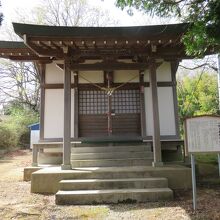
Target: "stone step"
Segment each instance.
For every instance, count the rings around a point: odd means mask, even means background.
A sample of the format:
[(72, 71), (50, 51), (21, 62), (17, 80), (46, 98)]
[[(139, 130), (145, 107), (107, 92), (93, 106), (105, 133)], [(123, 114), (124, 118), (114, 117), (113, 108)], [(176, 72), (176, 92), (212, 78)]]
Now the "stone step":
[(124, 159), (103, 159), (85, 160), (71, 160), (71, 164), (73, 169), (75, 168), (73, 167), (109, 167), (128, 166), (144, 166), (144, 165), (148, 166), (152, 165), (152, 159), (134, 158), (128, 158)]
[(100, 146), (82, 147), (72, 147), (71, 149), (72, 153), (88, 153), (109, 152), (136, 152), (151, 151), (151, 146), (149, 145), (134, 145), (136, 146), (128, 145), (124, 145), (110, 146), (106, 146), (100, 145)]
[(151, 188), (167, 188), (168, 186), (168, 182), (166, 178), (154, 178), (150, 177), (152, 178), (131, 178), (111, 179), (81, 179), (67, 180), (63, 180), (59, 182), (59, 189), (64, 191), (77, 190), (84, 190), (113, 189), (137, 188), (144, 188), (142, 189)]
[(98, 152), (94, 153), (72, 153), (71, 155), (71, 159), (74, 160), (95, 159), (120, 159), (125, 158), (123, 159), (130, 158), (140, 158), (153, 159), (153, 153), (148, 151), (138, 152), (138, 151), (136, 152), (108, 152), (102, 153)]
[(150, 177), (150, 176), (149, 172), (144, 171), (140, 172), (132, 172), (132, 171), (130, 172), (95, 172), (80, 172), (72, 173), (67, 176), (68, 179), (109, 179), (126, 178), (139, 178)]
[(148, 189), (122, 189), (100, 190), (85, 190), (65, 191), (61, 191), (61, 190), (56, 193), (56, 204), (61, 205), (69, 204), (76, 205), (102, 204), (118, 203), (123, 202), (143, 202), (152, 201), (171, 200), (173, 197), (173, 193), (171, 189), (167, 188), (152, 188)]
[(67, 175), (66, 175), (65, 179), (116, 179), (125, 178), (123, 179), (130, 178), (142, 178), (151, 177), (151, 176), (148, 171), (146, 166), (131, 166), (129, 167), (126, 166), (122, 167), (78, 167), (80, 168), (75, 167), (72, 171), (72, 172)]

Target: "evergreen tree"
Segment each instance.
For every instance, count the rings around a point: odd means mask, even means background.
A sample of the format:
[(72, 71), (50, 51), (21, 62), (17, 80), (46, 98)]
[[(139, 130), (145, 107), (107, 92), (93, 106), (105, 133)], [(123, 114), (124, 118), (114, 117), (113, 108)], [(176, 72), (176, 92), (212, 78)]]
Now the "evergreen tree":
[(149, 13), (153, 16), (168, 17), (175, 17), (182, 22), (188, 22), (191, 24), (189, 28), (188, 33), (184, 36), (183, 40), (186, 46), (187, 53), (191, 55), (202, 56), (207, 52), (205, 51), (214, 49), (216, 52), (220, 52), (220, 46), (219, 48), (220, 40), (220, 1), (218, 0), (159, 0), (116, 0), (116, 5), (123, 9), (127, 8), (128, 12), (132, 14), (132, 8), (133, 8)]

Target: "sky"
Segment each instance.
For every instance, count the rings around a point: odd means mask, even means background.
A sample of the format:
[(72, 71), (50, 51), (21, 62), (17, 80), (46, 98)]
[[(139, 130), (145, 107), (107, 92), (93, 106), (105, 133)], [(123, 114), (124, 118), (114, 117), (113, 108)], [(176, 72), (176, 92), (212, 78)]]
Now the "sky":
[[(126, 11), (127, 10), (123, 11), (115, 6), (114, 4), (115, 0), (86, 0), (92, 5), (97, 6), (103, 9), (108, 9), (113, 17), (113, 18), (117, 18), (119, 21), (119, 25), (122, 26), (129, 26), (142, 25), (153, 24), (157, 24), (161, 22), (161, 19), (155, 18), (153, 18), (153, 19), (148, 16), (136, 11), (134, 11), (134, 15), (133, 16), (129, 16)], [(39, 4), (40, 0), (1, 0), (2, 5), (2, 9), (4, 16), (4, 18), (5, 22), (9, 23), (16, 20), (16, 16), (15, 9), (30, 9), (37, 6)]]
[[(110, 10), (111, 14), (118, 19), (119, 19), (121, 25), (125, 26), (132, 25), (137, 25), (137, 23), (140, 23), (142, 19), (141, 20), (142, 17), (139, 12), (139, 15), (132, 16), (132, 17), (128, 15), (126, 11), (123, 12), (121, 9), (115, 7), (114, 4), (114, 0), (88, 0), (91, 5), (98, 6), (104, 9), (106, 9)], [(22, 9), (29, 9), (33, 8), (39, 4), (40, 0), (1, 0), (2, 4), (2, 10), (4, 14), (4, 19), (8, 22), (16, 21), (15, 20), (16, 16), (15, 9), (21, 8)]]
[[(174, 19), (163, 20), (158, 18), (153, 18), (145, 14), (135, 11), (133, 16), (129, 16), (126, 11), (123, 11), (115, 6), (114, 4), (115, 0), (87, 0), (91, 5), (100, 7), (102, 9), (108, 9), (113, 18), (118, 20), (119, 21), (118, 26), (127, 26), (148, 25), (166, 23), (176, 23), (178, 22)], [(43, 1), (44, 0), (0, 0), (2, 6), (0, 9), (3, 12), (4, 16), (3, 24), (0, 28), (0, 40), (16, 40), (9, 37), (11, 36), (6, 35), (5, 32), (6, 27), (9, 27), (12, 31), (12, 27), (11, 23), (17, 21), (16, 17), (17, 17), (15, 9), (16, 10), (20, 11), (25, 10), (30, 10), (37, 6), (39, 3)], [(19, 41), (19, 38), (15, 39)], [(1, 104), (0, 107), (1, 109)]]

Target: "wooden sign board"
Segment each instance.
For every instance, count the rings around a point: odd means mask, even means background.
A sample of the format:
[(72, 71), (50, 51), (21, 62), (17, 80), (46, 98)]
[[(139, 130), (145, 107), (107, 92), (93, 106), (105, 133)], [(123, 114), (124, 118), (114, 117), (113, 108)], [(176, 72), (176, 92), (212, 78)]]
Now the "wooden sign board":
[(206, 152), (220, 152), (220, 117), (216, 116), (199, 116), (197, 117), (187, 118), (185, 121), (185, 135), (186, 149), (187, 147), (189, 153)]

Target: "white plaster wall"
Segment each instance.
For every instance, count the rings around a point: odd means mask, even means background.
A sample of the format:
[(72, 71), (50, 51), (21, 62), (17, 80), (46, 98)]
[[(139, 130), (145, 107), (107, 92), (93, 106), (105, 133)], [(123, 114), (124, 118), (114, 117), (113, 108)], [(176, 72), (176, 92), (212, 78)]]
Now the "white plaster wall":
[(176, 135), (175, 120), (174, 108), (173, 95), (172, 87), (159, 87), (158, 90), (158, 95), (159, 109), (160, 125), (160, 129), (161, 135)]
[[(103, 71), (79, 71), (79, 75), (78, 80), (79, 78), (79, 83), (90, 83), (87, 81), (88, 79), (90, 82), (95, 83), (103, 83), (104, 81), (104, 76)], [(84, 79), (82, 78), (86, 78)], [(86, 81), (85, 79), (86, 79), (87, 79)]]
[[(158, 90), (159, 113), (160, 123), (160, 131), (161, 135), (176, 135), (175, 123), (175, 119), (173, 98), (173, 94), (172, 87), (159, 87)], [(148, 136), (152, 136), (153, 132), (153, 119), (152, 104), (151, 91), (149, 87), (145, 87), (145, 102), (146, 122), (146, 135)]]
[(139, 82), (139, 70), (115, 70), (114, 72), (114, 76), (113, 78), (115, 83), (121, 83), (126, 82), (134, 77), (136, 77), (131, 81), (129, 82)]
[(64, 81), (64, 74), (63, 70), (56, 65), (56, 63), (49, 63), (51, 64), (46, 64), (46, 67), (45, 82), (49, 84), (63, 83)]
[(172, 81), (171, 74), (171, 67), (170, 62), (163, 62), (157, 69), (157, 81), (161, 82), (166, 81)]
[(64, 104), (64, 96), (63, 89), (46, 89), (45, 92), (45, 111), (44, 137), (47, 138), (62, 138), (63, 136), (63, 124)]
[[(63, 136), (63, 127), (64, 119), (63, 121), (64, 115), (64, 94), (63, 89), (46, 89), (45, 94), (45, 117), (44, 134), (45, 138), (62, 138)], [(72, 89), (71, 92), (71, 137), (74, 137), (74, 89)]]
[[(157, 81), (160, 82), (168, 82), (172, 81), (171, 72), (171, 67), (170, 62), (164, 62), (157, 68), (156, 72), (157, 70)], [(145, 69), (144, 80), (145, 82), (149, 82), (149, 69), (147, 69), (146, 71)]]

